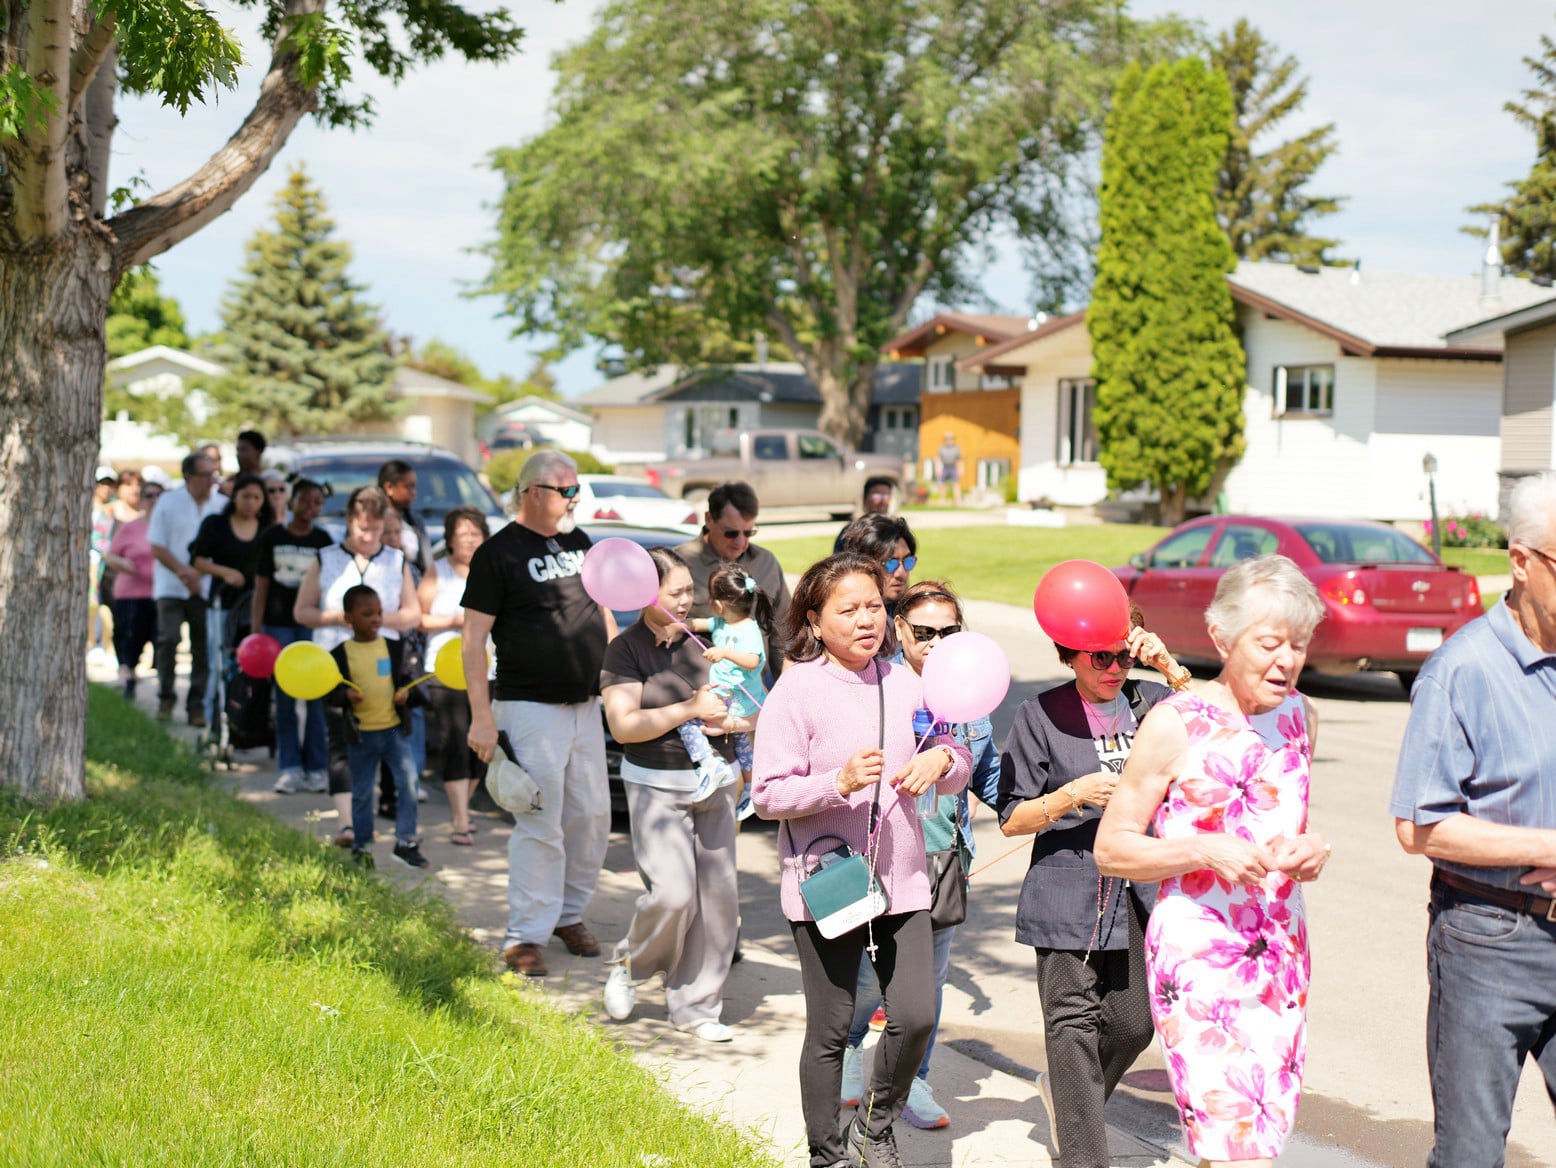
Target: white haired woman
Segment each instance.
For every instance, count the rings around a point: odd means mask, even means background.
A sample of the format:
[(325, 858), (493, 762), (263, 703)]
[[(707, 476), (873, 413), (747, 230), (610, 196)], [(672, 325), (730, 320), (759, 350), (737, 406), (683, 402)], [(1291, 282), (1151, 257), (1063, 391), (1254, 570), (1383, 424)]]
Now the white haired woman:
[(1316, 711), (1295, 687), (1323, 607), (1314, 587), (1286, 556), (1265, 555), (1242, 562), (1223, 575), (1205, 620), (1224, 665), (1216, 681), (1199, 692), (1179, 692), (1161, 701), (1144, 721), (1096, 836), (1095, 857), (1103, 875), (1162, 884), (1144, 939), (1152, 1012), (1190, 1149), (1208, 1165), (1269, 1165), (1284, 1146), (1294, 1123), (1305, 1058), (1305, 1010), (1310, 967), (1301, 883), (1319, 876), (1330, 848), (1307, 824), (1308, 780), (1316, 729)]

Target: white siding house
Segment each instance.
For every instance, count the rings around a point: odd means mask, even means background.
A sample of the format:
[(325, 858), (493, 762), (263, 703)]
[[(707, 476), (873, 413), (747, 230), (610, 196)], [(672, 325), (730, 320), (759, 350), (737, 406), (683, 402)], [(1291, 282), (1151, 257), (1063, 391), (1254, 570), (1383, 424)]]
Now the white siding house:
[(509, 402), (493, 410), (491, 418), (485, 429), (490, 432), (505, 423), (521, 423), (550, 441), (558, 448), (565, 451), (590, 451), (593, 434), (593, 420), (589, 414), (557, 401), (532, 395)]

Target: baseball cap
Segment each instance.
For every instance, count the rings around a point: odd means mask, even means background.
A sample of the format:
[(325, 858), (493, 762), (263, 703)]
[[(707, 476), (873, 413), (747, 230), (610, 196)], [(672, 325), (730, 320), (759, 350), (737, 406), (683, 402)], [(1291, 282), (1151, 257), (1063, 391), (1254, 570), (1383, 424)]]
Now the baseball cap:
[(117, 482), (119, 476), (111, 467), (100, 465), (96, 471), (94, 482), (101, 482), (106, 481)]

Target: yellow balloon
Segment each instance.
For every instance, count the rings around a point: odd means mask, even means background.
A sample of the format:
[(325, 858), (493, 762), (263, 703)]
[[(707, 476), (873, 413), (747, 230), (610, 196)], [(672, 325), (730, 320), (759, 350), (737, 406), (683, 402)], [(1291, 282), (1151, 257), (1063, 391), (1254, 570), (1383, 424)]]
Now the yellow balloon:
[(286, 646), (276, 658), (274, 675), (277, 684), (283, 692), (296, 699), (311, 700), (321, 698), (335, 689), (343, 680), (334, 658), (320, 645), (311, 642), (299, 641)]
[(462, 653), (462, 637), (456, 635), (442, 645), (435, 656), (433, 671), (438, 681), (447, 688), (462, 691), (467, 690), (467, 685)]

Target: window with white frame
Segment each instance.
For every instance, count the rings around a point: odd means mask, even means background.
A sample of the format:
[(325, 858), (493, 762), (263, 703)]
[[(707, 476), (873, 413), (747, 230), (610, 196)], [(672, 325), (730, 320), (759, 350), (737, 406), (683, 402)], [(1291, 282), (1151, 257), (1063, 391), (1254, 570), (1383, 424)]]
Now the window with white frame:
[(926, 388), (928, 392), (935, 393), (952, 392), (955, 388), (954, 357), (949, 355), (933, 356), (926, 359)]
[(888, 431), (909, 430), (914, 427), (914, 409), (910, 406), (888, 406), (881, 409), (881, 429)]
[(1274, 416), (1279, 417), (1307, 417), (1332, 415), (1334, 390), (1335, 370), (1333, 364), (1276, 366), (1274, 372)]
[(1096, 398), (1096, 382), (1090, 378), (1080, 379), (1061, 379), (1058, 383), (1058, 425), (1057, 462), (1062, 466), (1096, 462), (1098, 445), (1093, 416)]

